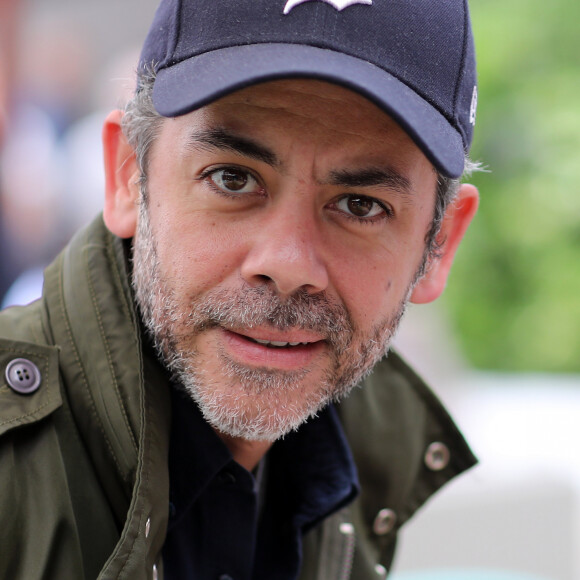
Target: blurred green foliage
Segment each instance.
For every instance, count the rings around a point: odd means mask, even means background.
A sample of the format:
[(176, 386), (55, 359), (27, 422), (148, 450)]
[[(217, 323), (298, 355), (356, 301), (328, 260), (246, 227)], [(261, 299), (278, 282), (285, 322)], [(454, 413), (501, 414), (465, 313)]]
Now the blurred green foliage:
[(491, 172), (474, 175), (472, 179), (482, 194), (480, 210), (459, 254), (444, 301), (468, 359), (476, 368), (580, 373), (580, 2), (576, 0), (470, 0), (478, 58), (479, 82), (479, 108), (472, 158), (483, 162)]

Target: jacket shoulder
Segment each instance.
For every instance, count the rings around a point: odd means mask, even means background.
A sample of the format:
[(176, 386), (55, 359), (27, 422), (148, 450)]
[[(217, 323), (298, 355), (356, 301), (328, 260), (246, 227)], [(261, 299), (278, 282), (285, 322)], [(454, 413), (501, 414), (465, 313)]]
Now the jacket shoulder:
[[(68, 483), (63, 469), (60, 441), (52, 419), (62, 405), (59, 374), (58, 349), (47, 343), (42, 331), (42, 315), (40, 302), (26, 307), (12, 307), (0, 313), (0, 513), (3, 523), (0, 533), (1, 554), (0, 578), (31, 579), (45, 577), (47, 562), (65, 578), (82, 578), (82, 565), (79, 557), (78, 538), (73, 526), (65, 525), (66, 521), (74, 520), (67, 497)], [(34, 557), (29, 549), (34, 545)]]
[[(73, 580), (96, 577), (117, 542), (119, 532), (102, 487), (102, 480), (96, 475), (69, 404), (71, 392), (64, 388), (62, 373), (62, 346), (53, 345), (51, 318), (44, 299), (24, 307), (13, 307), (0, 312), (0, 515), (4, 524), (0, 530), (0, 578), (30, 580), (51, 577)], [(101, 532), (95, 537), (94, 529)]]

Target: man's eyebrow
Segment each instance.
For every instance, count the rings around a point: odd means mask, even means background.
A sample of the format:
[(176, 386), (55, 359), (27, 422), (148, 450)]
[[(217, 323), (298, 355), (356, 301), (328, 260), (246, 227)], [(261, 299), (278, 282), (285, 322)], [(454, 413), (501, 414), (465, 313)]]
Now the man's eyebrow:
[(412, 190), (411, 183), (407, 178), (397, 171), (391, 168), (378, 168), (374, 167), (357, 170), (340, 170), (332, 171), (328, 183), (332, 185), (350, 187), (361, 187), (380, 186), (388, 188), (405, 195), (409, 195)]
[(272, 166), (277, 166), (280, 164), (276, 155), (269, 149), (265, 146), (256, 142), (251, 139), (236, 134), (228, 130), (221, 128), (213, 128), (194, 133), (189, 137), (188, 144), (192, 147), (213, 150), (227, 150), (265, 163)]

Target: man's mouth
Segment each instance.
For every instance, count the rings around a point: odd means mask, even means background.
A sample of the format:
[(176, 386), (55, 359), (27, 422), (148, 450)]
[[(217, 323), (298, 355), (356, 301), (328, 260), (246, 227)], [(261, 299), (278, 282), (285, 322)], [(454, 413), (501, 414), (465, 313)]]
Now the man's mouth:
[(310, 365), (314, 359), (322, 353), (327, 342), (324, 337), (310, 331), (300, 330), (292, 330), (282, 331), (269, 328), (230, 330), (222, 327), (222, 336), (230, 354), (239, 361), (249, 365), (294, 370)]
[(314, 343), (310, 342), (293, 342), (275, 341), (256, 339), (247, 336), (241, 335), (249, 340), (255, 342), (259, 344), (273, 348), (277, 348), (294, 347), (302, 345), (303, 346), (307, 346)]
[(273, 328), (253, 328), (249, 329), (224, 329), (250, 342), (271, 348), (285, 348), (306, 347), (313, 346), (319, 343), (325, 342), (325, 337), (311, 331), (299, 329), (280, 330)]

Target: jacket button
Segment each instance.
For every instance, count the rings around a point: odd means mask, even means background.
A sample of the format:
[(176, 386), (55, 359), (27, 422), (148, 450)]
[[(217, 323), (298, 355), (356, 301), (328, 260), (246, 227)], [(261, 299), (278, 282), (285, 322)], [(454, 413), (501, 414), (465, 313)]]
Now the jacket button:
[(450, 461), (450, 452), (448, 447), (444, 444), (440, 442), (433, 442), (428, 448), (425, 454), (424, 460), (427, 467), (432, 471), (440, 471), (446, 468)]
[(387, 578), (387, 569), (383, 566), (381, 564), (377, 564), (375, 567), (375, 571), (381, 580), (383, 580)]
[(40, 387), (41, 381), (41, 374), (37, 366), (27, 359), (19, 358), (13, 360), (7, 365), (5, 375), (8, 386), (17, 393), (24, 394), (32, 394)]
[(380, 510), (377, 515), (374, 521), (373, 526), (373, 530), (376, 535), (382, 536), (387, 534), (393, 530), (395, 526), (397, 518), (396, 514), (393, 510), (384, 508)]

